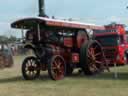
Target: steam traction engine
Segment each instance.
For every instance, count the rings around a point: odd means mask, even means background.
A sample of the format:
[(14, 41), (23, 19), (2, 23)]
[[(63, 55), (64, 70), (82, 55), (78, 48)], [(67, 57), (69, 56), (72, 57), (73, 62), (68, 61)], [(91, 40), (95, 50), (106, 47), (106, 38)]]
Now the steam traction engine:
[(74, 68), (81, 68), (86, 75), (92, 75), (100, 72), (104, 70), (106, 66), (105, 58), (100, 44), (96, 41), (91, 39), (91, 35), (88, 34), (94, 29), (102, 30), (104, 27), (88, 24), (70, 21), (58, 20), (41, 17), (33, 17), (31, 18), (27, 18), (21, 19), (16, 21), (11, 24), (11, 27), (19, 29), (26, 30), (25, 43), (24, 47), (27, 48), (34, 50), (35, 56), (30, 56), (26, 58), (23, 62), (22, 67), (22, 73), (24, 78), (28, 80), (37, 78), (40, 74), (40, 70), (44, 70), (42, 71), (48, 70), (48, 73), (52, 80), (58, 80), (63, 79), (65, 75), (69, 75), (72, 74)]

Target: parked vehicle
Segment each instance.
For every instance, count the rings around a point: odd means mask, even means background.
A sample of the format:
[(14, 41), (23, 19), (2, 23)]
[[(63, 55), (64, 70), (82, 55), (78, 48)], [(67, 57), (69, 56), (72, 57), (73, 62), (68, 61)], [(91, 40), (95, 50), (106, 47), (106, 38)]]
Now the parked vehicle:
[(16, 21), (11, 24), (11, 27), (14, 28), (21, 29), (23, 33), (23, 30), (27, 30), (26, 32), (25, 39), (25, 43), (24, 47), (27, 48), (34, 50), (35, 56), (31, 56), (24, 59), (22, 66), (22, 73), (24, 78), (28, 80), (33, 79), (39, 77), (40, 73), (41, 70), (45, 71), (48, 70), (48, 73), (52, 80), (59, 80), (64, 78), (66, 72), (67, 76), (68, 75), (72, 74), (74, 68), (79, 68), (83, 71), (85, 75), (92, 75), (103, 71), (106, 67), (107, 66), (103, 51), (99, 42), (95, 40), (91, 39), (90, 30), (102, 30), (105, 28), (101, 26), (97, 26), (90, 24), (82, 23), (70, 21), (59, 20), (42, 17), (33, 17), (31, 18), (24, 18)]
[(13, 58), (11, 48), (9, 48), (7, 44), (5, 44), (1, 43), (0, 46), (0, 68), (8, 68), (12, 67), (13, 63)]
[(106, 58), (109, 64), (112, 65), (115, 63), (118, 65), (123, 65), (128, 63), (128, 44), (126, 36), (126, 32), (124, 26), (125, 25), (119, 24), (109, 24), (111, 25), (106, 25), (105, 28), (106, 29), (101, 31), (95, 30), (94, 31), (94, 35), (95, 39), (99, 41), (103, 47), (103, 48), (105, 55)]

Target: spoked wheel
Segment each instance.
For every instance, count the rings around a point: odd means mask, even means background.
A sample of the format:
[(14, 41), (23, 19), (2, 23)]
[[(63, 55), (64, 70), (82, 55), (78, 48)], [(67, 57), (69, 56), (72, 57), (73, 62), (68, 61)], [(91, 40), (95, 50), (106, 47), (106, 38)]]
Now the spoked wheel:
[(38, 61), (36, 60), (38, 59), (32, 56), (30, 57), (25, 58), (24, 62), (23, 60), (22, 69), (22, 74), (24, 78), (24, 79), (28, 80), (32, 80), (38, 78), (40, 74), (40, 65)]
[(92, 75), (103, 71), (105, 63), (106, 63), (105, 60), (104, 54), (100, 44), (98, 42), (94, 41), (91, 41), (89, 42), (85, 44), (84, 43), (81, 49), (81, 58), (80, 56), (81, 60), (81, 65), (83, 70), (86, 75)]
[(66, 70), (65, 63), (63, 57), (62, 57), (58, 55), (54, 56), (53, 56), (50, 61), (48, 65), (48, 69), (49, 77), (50, 75), (51, 79), (56, 80), (60, 80), (64, 78), (65, 74), (65, 68)]

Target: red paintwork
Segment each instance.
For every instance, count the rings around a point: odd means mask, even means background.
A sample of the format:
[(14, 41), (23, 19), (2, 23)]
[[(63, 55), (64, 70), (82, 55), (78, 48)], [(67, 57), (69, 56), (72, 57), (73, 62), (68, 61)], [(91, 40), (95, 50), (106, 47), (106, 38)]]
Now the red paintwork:
[(104, 29), (104, 27), (100, 26), (92, 25), (88, 25), (88, 24), (86, 25), (83, 23), (84, 24), (76, 22), (69, 21), (71, 22), (61, 21), (46, 21), (46, 24), (49, 26), (53, 26), (66, 27), (77, 28), (84, 29), (82, 28), (91, 29)]
[(80, 48), (81, 48), (81, 45), (86, 42), (88, 42), (88, 38), (86, 33), (84, 32), (85, 33), (81, 32), (78, 32), (77, 36), (76, 40), (77, 38), (77, 47)]
[(64, 46), (69, 47), (73, 47), (73, 41), (72, 37), (64, 37)]
[[(105, 31), (101, 33), (94, 33), (95, 36), (101, 38), (99, 37), (106, 36), (110, 36), (115, 35), (122, 36), (123, 37), (123, 41), (121, 45), (120, 43), (118, 46), (103, 46), (103, 50), (105, 51), (105, 55), (109, 64), (114, 64), (115, 63), (119, 65), (125, 64), (124, 63), (124, 54), (126, 50), (127, 48), (128, 50), (128, 45), (126, 41), (126, 33), (124, 28), (123, 25), (119, 24), (115, 24), (117, 25), (111, 25), (105, 26), (106, 29), (104, 30), (109, 30), (107, 32)], [(113, 31), (110, 30), (115, 30), (115, 32)]]
[(79, 63), (79, 54), (77, 53), (72, 53), (72, 62), (75, 63)]
[(99, 33), (94, 33), (95, 36), (101, 36), (114, 35), (118, 33), (116, 32), (110, 32), (106, 33), (101, 33), (97, 34)]

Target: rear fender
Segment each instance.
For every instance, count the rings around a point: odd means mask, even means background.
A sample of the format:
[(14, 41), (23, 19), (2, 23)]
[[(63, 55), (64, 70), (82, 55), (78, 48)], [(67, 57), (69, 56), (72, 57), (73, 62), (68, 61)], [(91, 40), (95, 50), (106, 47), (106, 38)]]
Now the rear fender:
[(31, 49), (35, 49), (35, 45), (34, 45), (31, 43), (25, 43), (24, 46), (24, 48)]

